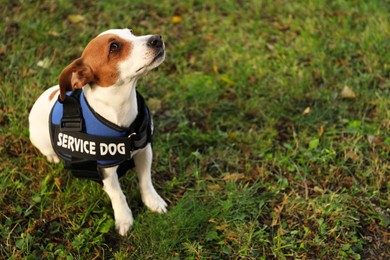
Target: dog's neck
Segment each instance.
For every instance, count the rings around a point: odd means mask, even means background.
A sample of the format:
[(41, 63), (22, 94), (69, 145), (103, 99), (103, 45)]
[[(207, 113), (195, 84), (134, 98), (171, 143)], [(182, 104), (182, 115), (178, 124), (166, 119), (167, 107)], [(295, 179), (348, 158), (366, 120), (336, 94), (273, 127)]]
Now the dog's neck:
[(137, 99), (136, 94), (136, 85), (137, 79), (134, 80), (126, 84), (118, 85), (114, 85), (109, 87), (105, 87), (85, 85), (83, 89), (84, 89), (84, 94), (87, 101), (94, 111), (109, 121), (119, 126), (124, 127), (129, 127), (130, 125), (135, 119), (138, 113)]

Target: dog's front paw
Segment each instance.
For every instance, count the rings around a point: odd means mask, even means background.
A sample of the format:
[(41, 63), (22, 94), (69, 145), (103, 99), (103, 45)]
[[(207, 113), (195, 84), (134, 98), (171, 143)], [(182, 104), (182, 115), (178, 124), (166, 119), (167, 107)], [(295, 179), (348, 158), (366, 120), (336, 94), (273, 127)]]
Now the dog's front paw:
[(120, 235), (125, 236), (126, 234), (133, 224), (133, 218), (130, 209), (126, 210), (124, 210), (121, 212), (117, 214), (115, 214), (115, 223), (116, 229)]
[(55, 154), (49, 154), (51, 155), (46, 155), (47, 160), (51, 163), (59, 163), (60, 161), (59, 157)]
[(150, 191), (143, 195), (143, 201), (144, 203), (151, 211), (161, 213), (166, 213), (167, 211), (166, 206), (167, 208), (167, 203), (159, 196), (155, 190), (151, 191)]

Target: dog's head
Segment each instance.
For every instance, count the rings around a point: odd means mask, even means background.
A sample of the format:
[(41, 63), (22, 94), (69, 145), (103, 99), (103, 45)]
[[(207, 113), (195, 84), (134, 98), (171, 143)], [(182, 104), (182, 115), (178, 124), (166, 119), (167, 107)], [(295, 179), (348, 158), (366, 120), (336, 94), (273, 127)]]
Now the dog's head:
[(67, 91), (82, 87), (87, 84), (94, 86), (106, 87), (116, 85), (121, 85), (129, 82), (161, 64), (165, 57), (165, 46), (161, 36), (157, 35), (136, 36), (132, 34), (132, 31), (128, 29), (113, 29), (104, 32), (99, 35), (90, 42), (83, 51), (82, 56), (74, 61), (64, 69), (60, 76), (59, 82), (60, 88), (60, 100), (64, 99)]

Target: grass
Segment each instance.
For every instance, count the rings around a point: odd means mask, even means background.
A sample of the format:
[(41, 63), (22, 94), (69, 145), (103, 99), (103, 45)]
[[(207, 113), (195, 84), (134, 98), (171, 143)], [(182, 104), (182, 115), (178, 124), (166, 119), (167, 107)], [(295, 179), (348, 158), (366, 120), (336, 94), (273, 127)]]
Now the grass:
[[(176, 1), (166, 0), (153, 4), (142, 1), (1, 1), (0, 48), (0, 259), (219, 259), (387, 259), (390, 255), (389, 229), (390, 223), (389, 198), (390, 173), (390, 85), (389, 4), (385, 1), (284, 1)], [(152, 214), (142, 205), (135, 175), (130, 173), (120, 180), (135, 218), (135, 225), (127, 237), (121, 237), (115, 233), (113, 215), (109, 199), (98, 184), (71, 178), (61, 165), (49, 164), (29, 142), (27, 117), (32, 104), (42, 91), (56, 83), (61, 70), (80, 54), (90, 39), (105, 29), (131, 27), (136, 34), (162, 34), (167, 46), (167, 58), (163, 65), (138, 83), (138, 89), (146, 98), (153, 112), (155, 126), (153, 174), (156, 188), (169, 203), (169, 212), (164, 215)]]

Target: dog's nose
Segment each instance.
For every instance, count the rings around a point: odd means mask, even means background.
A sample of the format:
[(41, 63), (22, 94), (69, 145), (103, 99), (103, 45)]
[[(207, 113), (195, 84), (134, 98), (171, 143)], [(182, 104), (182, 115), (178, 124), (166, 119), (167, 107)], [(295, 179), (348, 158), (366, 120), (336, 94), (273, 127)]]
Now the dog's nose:
[(163, 45), (162, 37), (159, 35), (154, 35), (152, 36), (148, 39), (147, 46), (153, 48), (161, 48)]

